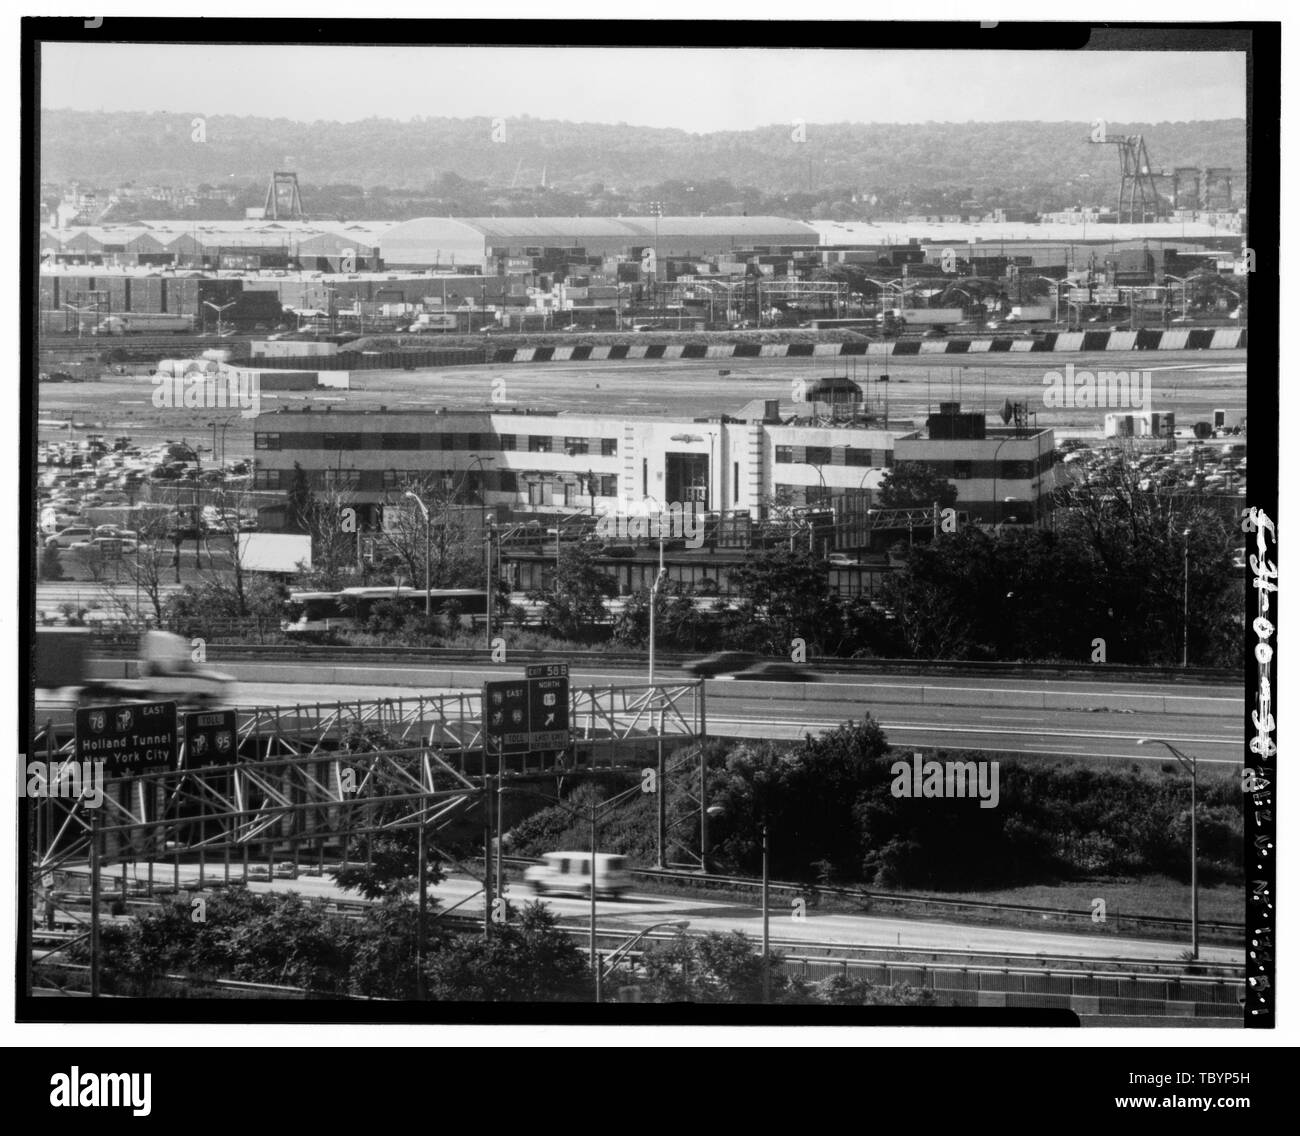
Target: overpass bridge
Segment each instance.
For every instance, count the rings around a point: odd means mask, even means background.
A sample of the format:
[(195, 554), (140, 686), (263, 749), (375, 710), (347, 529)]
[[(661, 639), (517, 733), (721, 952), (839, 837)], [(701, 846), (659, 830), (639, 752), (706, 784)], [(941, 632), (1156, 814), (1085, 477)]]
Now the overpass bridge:
[[(225, 765), (192, 762), (181, 739), (175, 767), (105, 779), (103, 805), (90, 808), (85, 797), (24, 797), (30, 813), (34, 872), (45, 872), (70, 859), (87, 859), (94, 828), (103, 855), (143, 859), (206, 852), (270, 855), (277, 851), (341, 849), (351, 835), (374, 829), (369, 818), (383, 813), (382, 828), (444, 825), (444, 819), (468, 808), (502, 779), (555, 779), (656, 769), (656, 787), (665, 776), (699, 764), (700, 743), (706, 738), (706, 705), (702, 680), (579, 687), (570, 689), (569, 745), (553, 750), (501, 754), (483, 729), (482, 694), (477, 691), (239, 709), (236, 713), (236, 752)], [(71, 706), (43, 709), (44, 722), (35, 732), (27, 760), (43, 760), (60, 776), (76, 759)]]
[[(31, 918), (42, 903), (48, 920), (58, 903), (56, 883), (83, 869), (90, 884), (92, 923), (97, 928), (101, 889), (120, 878), (120, 898), (125, 903), (129, 890), (179, 890), (183, 863), (229, 878), (324, 872), (326, 863), (344, 863), (355, 838), (416, 828), (426, 849), (481, 882), (485, 914), (492, 912), (494, 831), (501, 831), (502, 788), (516, 782), (554, 782), (556, 797), (567, 779), (639, 773), (642, 791), (657, 794), (661, 854), (673, 843), (688, 859), (705, 860), (694, 824), (679, 836), (666, 821), (665, 799), (671, 779), (703, 787), (706, 710), (702, 681), (571, 687), (569, 745), (549, 751), (502, 754), (483, 728), (482, 694), (473, 692), (237, 709), (234, 758), (222, 764), (201, 764), (187, 753), (183, 737), (172, 767), (104, 779), (102, 797), (41, 795), (21, 797)], [(72, 707), (46, 708), (25, 761), (45, 761), (51, 787), (77, 771)], [(471, 864), (445, 846), (482, 840), (483, 856)], [(45, 956), (54, 965), (66, 944)], [(373, 841), (365, 840), (366, 862), (371, 863)], [(698, 816), (705, 817), (702, 791)]]

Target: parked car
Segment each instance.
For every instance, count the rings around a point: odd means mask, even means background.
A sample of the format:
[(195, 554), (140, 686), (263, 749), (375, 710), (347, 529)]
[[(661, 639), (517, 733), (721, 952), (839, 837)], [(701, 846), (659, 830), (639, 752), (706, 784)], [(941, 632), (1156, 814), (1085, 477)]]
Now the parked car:
[(835, 552), (830, 554), (827, 558), (828, 564), (834, 567), (842, 567), (857, 566), (860, 562), (844, 553)]
[(46, 547), (57, 547), (63, 549), (71, 549), (76, 543), (87, 544), (94, 538), (93, 530), (87, 526), (70, 526), (51, 536), (46, 541)]
[[(524, 883), (537, 895), (566, 893), (589, 897), (592, 889), (592, 852), (559, 851), (546, 853), (542, 858), (542, 863), (525, 869)], [(597, 898), (605, 897), (618, 899), (631, 890), (633, 882), (627, 867), (626, 856), (611, 854), (595, 853), (595, 889)]]
[(701, 677), (710, 677), (723, 674), (729, 674), (742, 670), (761, 661), (760, 656), (749, 652), (739, 651), (721, 651), (682, 665), (688, 673)]
[(96, 537), (91, 540), (74, 543), (71, 547), (72, 551), (90, 552), (111, 557), (135, 551), (137, 546), (135, 540), (113, 537)]

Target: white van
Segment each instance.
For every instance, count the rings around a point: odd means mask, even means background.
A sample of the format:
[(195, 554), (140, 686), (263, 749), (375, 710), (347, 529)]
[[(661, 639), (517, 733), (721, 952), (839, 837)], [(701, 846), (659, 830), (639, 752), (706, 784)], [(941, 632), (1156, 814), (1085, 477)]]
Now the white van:
[[(544, 854), (540, 864), (529, 867), (524, 873), (524, 882), (537, 896), (551, 893), (590, 896), (592, 853), (575, 851), (558, 851)], [(596, 897), (620, 898), (632, 889), (632, 879), (627, 869), (625, 856), (597, 853), (596, 858)]]

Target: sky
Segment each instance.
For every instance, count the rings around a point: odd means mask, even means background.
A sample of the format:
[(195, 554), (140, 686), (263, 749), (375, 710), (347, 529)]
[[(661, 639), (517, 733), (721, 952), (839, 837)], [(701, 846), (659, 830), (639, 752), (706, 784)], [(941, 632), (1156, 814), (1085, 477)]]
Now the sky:
[(350, 122), (372, 117), (519, 117), (677, 128), (697, 133), (748, 129), (771, 124), (857, 121), (891, 123), (992, 121), (1153, 122), (1245, 118), (1245, 57), (1242, 53), (1122, 52), (892, 52), (773, 49), (472, 48), (51, 43), (42, 47), (42, 104), (45, 108), (241, 115)]

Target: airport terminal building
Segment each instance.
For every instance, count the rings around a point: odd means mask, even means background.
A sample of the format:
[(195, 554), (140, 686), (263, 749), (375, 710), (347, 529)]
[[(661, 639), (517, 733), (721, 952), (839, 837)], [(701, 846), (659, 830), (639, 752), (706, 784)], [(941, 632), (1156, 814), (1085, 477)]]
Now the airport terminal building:
[(963, 414), (946, 403), (923, 427), (866, 417), (837, 418), (813, 413), (783, 414), (777, 400), (755, 400), (735, 413), (703, 418), (667, 418), (511, 410), (353, 410), (283, 409), (256, 419), (254, 489), (287, 492), (301, 472), (312, 491), (336, 491), (359, 509), (364, 524), (379, 527), (386, 508), (411, 508), (401, 495), (413, 483), (433, 484), (455, 501), (473, 503), (496, 515), (649, 514), (679, 507), (764, 518), (777, 508), (827, 508), (846, 518), (875, 509), (882, 479), (897, 461), (925, 463), (958, 486), (958, 508), (975, 521), (1037, 523), (1055, 486), (1053, 430), (985, 427), (983, 414)]

